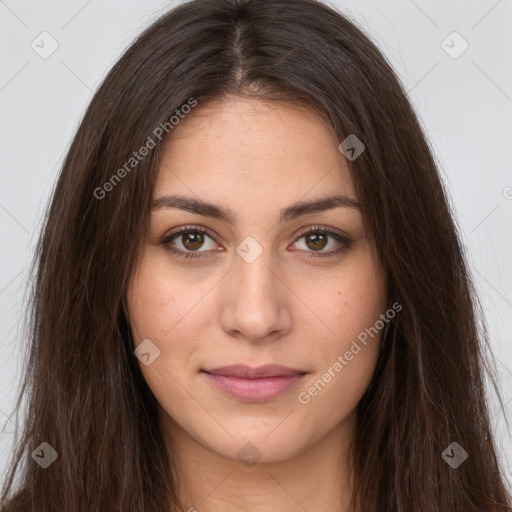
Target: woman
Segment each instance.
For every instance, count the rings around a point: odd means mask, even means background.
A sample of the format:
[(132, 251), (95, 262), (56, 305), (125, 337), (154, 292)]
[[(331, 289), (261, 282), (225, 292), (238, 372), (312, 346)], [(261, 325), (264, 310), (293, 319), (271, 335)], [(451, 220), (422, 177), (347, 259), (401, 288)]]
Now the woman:
[(461, 243), (429, 146), (398, 79), (384, 57), (353, 22), (314, 0), (195, 0), (178, 6), (146, 29), (112, 69), (91, 102), (68, 153), (52, 199), (38, 248), (31, 325), (31, 357), (22, 393), (30, 392), (28, 415), (1, 501), (5, 511), (211, 511), (218, 510), (435, 512), (512, 510), (498, 462), (483, 388), (485, 335), (477, 329), (481, 312), (468, 273)]

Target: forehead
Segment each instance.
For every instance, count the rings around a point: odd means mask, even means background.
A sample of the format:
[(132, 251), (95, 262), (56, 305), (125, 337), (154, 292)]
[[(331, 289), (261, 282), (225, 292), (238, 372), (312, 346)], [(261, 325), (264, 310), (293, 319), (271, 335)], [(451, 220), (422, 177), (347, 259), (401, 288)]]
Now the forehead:
[(282, 102), (264, 102), (256, 99), (230, 98), (198, 106), (180, 120), (167, 137), (155, 187), (155, 196), (172, 193), (196, 194), (203, 197), (212, 195), (235, 199), (234, 195), (253, 202), (263, 198), (281, 197), (289, 201), (337, 192), (356, 199), (353, 183), (345, 158), (338, 148), (339, 142), (331, 126), (320, 116), (313, 111), (300, 106)]

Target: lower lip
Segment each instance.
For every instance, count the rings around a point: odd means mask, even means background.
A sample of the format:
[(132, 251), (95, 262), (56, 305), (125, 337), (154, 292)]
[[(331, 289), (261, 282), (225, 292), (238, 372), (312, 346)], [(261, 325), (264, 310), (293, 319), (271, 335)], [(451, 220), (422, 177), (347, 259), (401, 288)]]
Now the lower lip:
[(204, 372), (210, 381), (221, 390), (230, 395), (237, 398), (248, 401), (259, 402), (269, 400), (283, 393), (295, 385), (303, 378), (305, 374), (300, 374), (289, 376), (282, 376), (259, 378), (252, 379), (212, 374)]

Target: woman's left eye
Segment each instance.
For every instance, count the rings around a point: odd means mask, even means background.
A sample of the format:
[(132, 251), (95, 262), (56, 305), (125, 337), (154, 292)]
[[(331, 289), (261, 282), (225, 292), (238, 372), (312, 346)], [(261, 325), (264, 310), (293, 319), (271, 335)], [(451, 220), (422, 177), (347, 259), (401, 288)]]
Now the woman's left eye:
[[(353, 241), (353, 240), (346, 236), (321, 227), (313, 227), (304, 232), (299, 236), (298, 240), (294, 245), (299, 243), (300, 240), (304, 239), (304, 244), (306, 248), (306, 257), (324, 257), (337, 255), (349, 248)], [(325, 249), (329, 244), (331, 249), (337, 246), (339, 246), (333, 250), (320, 252), (318, 251)], [(313, 251), (309, 253), (308, 249), (313, 249)]]
[[(207, 257), (209, 252), (215, 250), (215, 243), (213, 238), (204, 228), (185, 226), (165, 237), (160, 243), (168, 250), (179, 257), (188, 258), (200, 258)], [(299, 238), (292, 245), (298, 244), (303, 238), (307, 257), (322, 257), (333, 256), (341, 253), (350, 246), (353, 241), (349, 237), (320, 226), (314, 226), (299, 234)], [(209, 249), (203, 250), (206, 239), (210, 239), (212, 243)], [(328, 245), (341, 246), (336, 249), (328, 251), (323, 251)], [(177, 241), (181, 247), (180, 249), (173, 244)], [(312, 252), (307, 250), (312, 248)]]

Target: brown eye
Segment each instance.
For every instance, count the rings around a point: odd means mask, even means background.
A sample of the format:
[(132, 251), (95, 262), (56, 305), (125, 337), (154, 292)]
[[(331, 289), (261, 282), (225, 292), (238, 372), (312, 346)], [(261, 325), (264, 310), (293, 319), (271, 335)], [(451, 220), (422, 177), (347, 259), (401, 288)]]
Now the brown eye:
[[(185, 226), (176, 232), (172, 233), (164, 238), (161, 242), (166, 249), (180, 257), (189, 258), (199, 258), (208, 256), (208, 253), (215, 249), (216, 245), (212, 236), (202, 229)], [(208, 240), (210, 240), (210, 246), (208, 246)]]
[[(309, 228), (301, 233), (298, 240), (294, 245), (297, 245), (299, 249), (304, 250), (306, 257), (326, 257), (338, 255), (350, 247), (353, 241), (349, 237), (318, 226), (314, 226)], [(304, 247), (300, 248), (299, 241), (304, 240)], [(323, 250), (329, 245), (331, 250)], [(337, 244), (339, 248), (335, 248)]]
[(196, 231), (190, 231), (181, 234), (181, 241), (184, 247), (189, 250), (196, 250), (200, 248), (204, 242), (204, 234), (200, 232)]
[(307, 246), (314, 250), (322, 250), (327, 244), (328, 240), (328, 236), (323, 232), (318, 231), (313, 233), (307, 234), (305, 237)]

